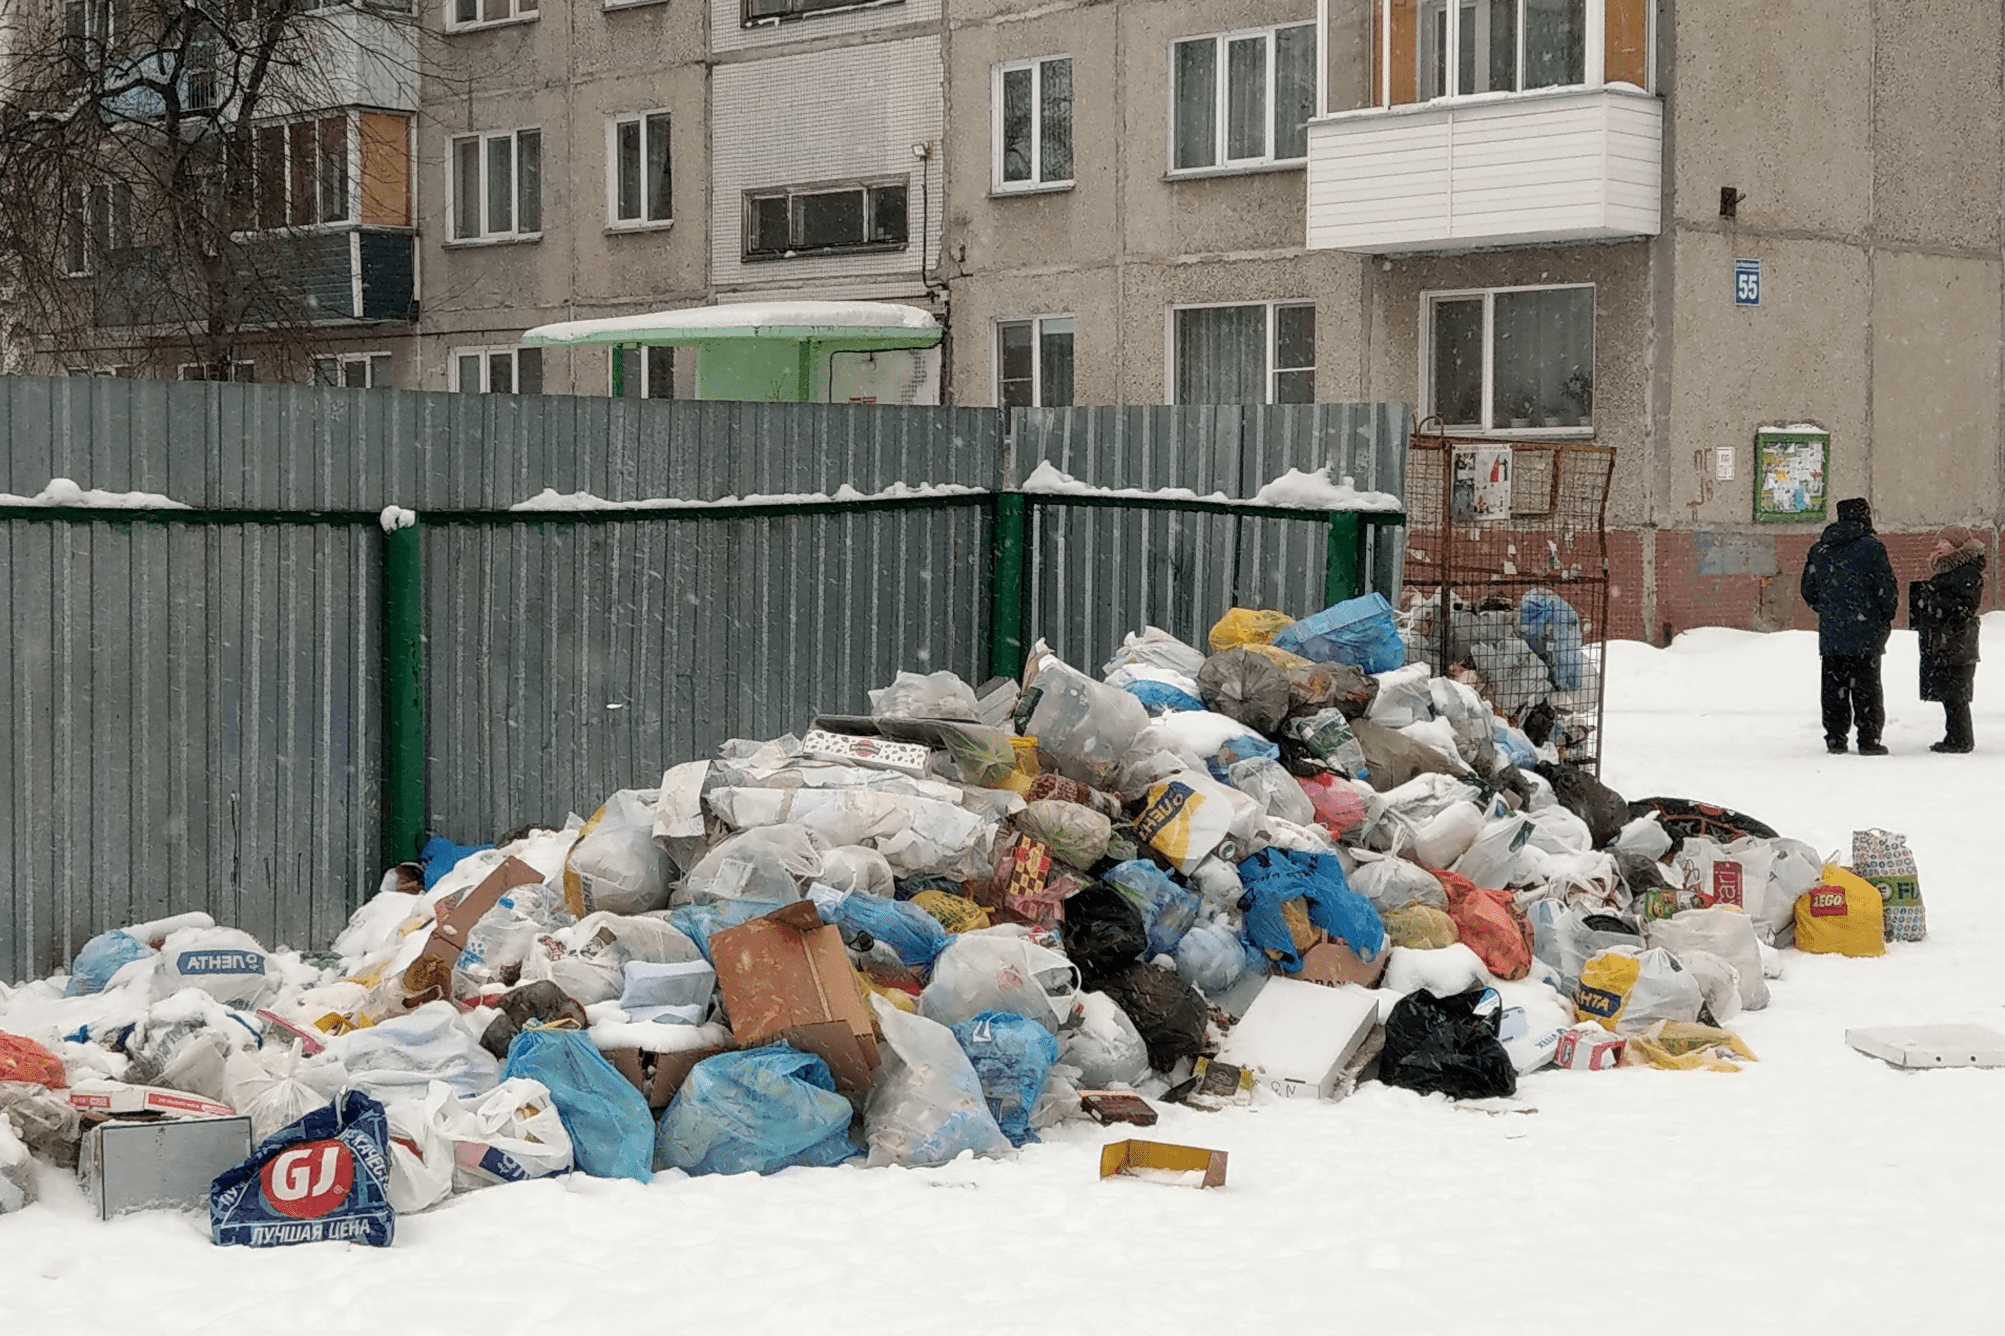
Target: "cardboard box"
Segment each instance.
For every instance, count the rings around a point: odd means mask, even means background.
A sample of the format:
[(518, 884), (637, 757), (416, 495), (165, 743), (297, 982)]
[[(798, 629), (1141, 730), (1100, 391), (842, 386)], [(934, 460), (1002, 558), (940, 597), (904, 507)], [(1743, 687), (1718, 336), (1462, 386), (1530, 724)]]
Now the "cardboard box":
[(1142, 1097), (1127, 1091), (1080, 1091), (1082, 1111), (1102, 1125), (1118, 1123), (1151, 1127), (1157, 1123), (1159, 1115)]
[(720, 1045), (667, 1052), (656, 1052), (634, 1048), (604, 1049), (603, 1054), (647, 1099), (650, 1110), (658, 1114), (669, 1105), (695, 1065), (707, 1058), (735, 1050)]
[(85, 1080), (71, 1086), (67, 1092), (70, 1102), (86, 1119), (150, 1114), (179, 1119), (227, 1117), (236, 1114), (232, 1107), (199, 1096), (158, 1087), (135, 1085), (109, 1080)]
[(1229, 1034), (1218, 1056), (1221, 1061), (1256, 1072), (1262, 1085), (1286, 1097), (1333, 1097), (1344, 1069), (1378, 1021), (1378, 1002), (1370, 991), (1350, 984), (1327, 985), (1280, 977), (1271, 979)]
[(1223, 1186), (1226, 1178), (1227, 1152), (1217, 1150), (1140, 1140), (1127, 1140), (1103, 1146), (1100, 1176), (1103, 1180), (1115, 1176), (1133, 1177), (1175, 1185), (1208, 1188)]
[(1904, 1068), (1947, 1067), (1995, 1068), (2005, 1065), (2005, 1034), (1979, 1025), (1956, 1024), (1906, 1027), (1873, 1027), (1846, 1031), (1846, 1043), (1861, 1052)]
[(1610, 1069), (1619, 1066), (1627, 1041), (1596, 1025), (1584, 1025), (1564, 1030), (1559, 1034), (1552, 1065), (1560, 1068), (1587, 1071)]
[(1303, 953), (1301, 971), (1289, 977), (1324, 985), (1354, 984), (1364, 988), (1375, 988), (1383, 975), (1389, 958), (1390, 946), (1381, 949), (1373, 962), (1367, 963), (1345, 942), (1327, 938)]
[(837, 928), (824, 925), (813, 902), (801, 901), (711, 937), (712, 957), (734, 1037), (746, 1048), (782, 1039), (798, 1049), (817, 1054), (827, 1062), (840, 1091), (867, 1091), (880, 1060), (875, 1020)]
[(803, 753), (811, 758), (893, 770), (917, 777), (926, 776), (930, 750), (923, 745), (891, 741), (883, 738), (838, 734), (822, 728), (811, 728), (802, 739)]
[(83, 1137), (78, 1165), (81, 1187), (101, 1220), (141, 1209), (208, 1210), (210, 1189), (214, 1179), (249, 1156), (252, 1144), (250, 1117), (235, 1115), (143, 1121), (106, 1121), (90, 1128)]

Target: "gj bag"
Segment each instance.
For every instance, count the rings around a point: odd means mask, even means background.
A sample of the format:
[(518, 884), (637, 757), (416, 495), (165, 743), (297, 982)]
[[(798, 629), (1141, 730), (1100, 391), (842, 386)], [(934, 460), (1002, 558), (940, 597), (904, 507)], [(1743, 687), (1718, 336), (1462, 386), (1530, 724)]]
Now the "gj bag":
[(1853, 872), (1879, 889), (1883, 903), (1885, 941), (1921, 941), (1926, 936), (1925, 911), (1919, 885), (1917, 867), (1904, 835), (1877, 828), (1853, 832)]
[(362, 1092), (350, 1090), (338, 1104), (317, 1108), (256, 1146), (248, 1159), (217, 1177), (210, 1192), (212, 1239), (215, 1244), (266, 1247), (327, 1240), (342, 1240), (382, 1247), (392, 1244), (396, 1216), (388, 1198), (388, 1124), (383, 1106)]
[(1869, 883), (1846, 869), (1828, 863), (1823, 870), (1823, 883), (1798, 896), (1794, 910), (1794, 945), (1802, 952), (1833, 953), (1857, 957), (1879, 956), (1885, 953), (1884, 910), (1880, 893)]

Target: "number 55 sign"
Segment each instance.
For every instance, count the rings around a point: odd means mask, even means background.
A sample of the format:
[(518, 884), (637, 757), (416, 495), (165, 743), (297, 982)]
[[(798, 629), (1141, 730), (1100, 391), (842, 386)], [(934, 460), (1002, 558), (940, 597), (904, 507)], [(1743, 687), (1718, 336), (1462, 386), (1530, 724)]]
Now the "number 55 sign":
[(1735, 305), (1758, 306), (1761, 300), (1761, 261), (1757, 259), (1736, 259), (1734, 270), (1735, 279), (1734, 290)]

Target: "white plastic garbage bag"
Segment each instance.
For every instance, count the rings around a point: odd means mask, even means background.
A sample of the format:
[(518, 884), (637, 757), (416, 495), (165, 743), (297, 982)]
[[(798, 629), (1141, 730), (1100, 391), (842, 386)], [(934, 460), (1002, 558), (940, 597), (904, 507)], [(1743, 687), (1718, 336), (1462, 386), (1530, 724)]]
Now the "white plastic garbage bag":
[(304, 1060), (295, 1048), (274, 1044), (259, 1050), (240, 1050), (230, 1055), (225, 1065), (223, 1101), (251, 1120), (254, 1145), (316, 1108), (331, 1102), (349, 1082), (346, 1071), (338, 1062), (324, 1055)]
[(1373, 722), (1395, 729), (1434, 718), (1433, 698), (1430, 686), (1431, 670), (1426, 663), (1411, 663), (1399, 668), (1373, 675), (1380, 688), (1365, 716)]
[(1078, 1027), (1061, 1036), (1061, 1061), (1078, 1069), (1083, 1090), (1133, 1086), (1147, 1078), (1150, 1072), (1145, 1041), (1120, 1006), (1104, 992), (1088, 992), (1080, 995), (1082, 1018)]
[(1535, 827), (1529, 818), (1512, 816), (1487, 822), (1471, 845), (1452, 865), (1453, 871), (1467, 878), (1478, 887), (1500, 889), (1526, 884), (1533, 879), (1528, 873), (1533, 863), (1523, 854)]
[(1486, 824), (1482, 808), (1469, 801), (1458, 799), (1413, 832), (1413, 852), (1419, 861), (1429, 867), (1450, 868), (1467, 852), (1483, 832)]
[(1660, 861), (1670, 852), (1673, 842), (1669, 834), (1655, 817), (1645, 815), (1634, 818), (1622, 827), (1613, 845), (1615, 851), (1640, 855), (1652, 861)]
[(226, 1062), (233, 1050), (256, 1047), (261, 1040), (254, 1020), (221, 1004), (200, 989), (186, 988), (152, 1005), (125, 1042), (132, 1059), (125, 1079), (142, 1084), (160, 1085), (218, 1100), (224, 1099)]
[(275, 972), (266, 949), (248, 933), (234, 928), (198, 927), (176, 931), (165, 938), (156, 961), (157, 969), (155, 995), (163, 998), (187, 987), (198, 988), (218, 1001), (241, 1007), (257, 1002), (275, 980)]
[(461, 1101), (446, 1110), (446, 1130), (454, 1141), (454, 1190), (462, 1191), (562, 1173), (573, 1167), (573, 1145), (547, 1088), (533, 1079), (517, 1077), (504, 1081), (478, 1099)]
[(1272, 758), (1261, 756), (1235, 762), (1227, 768), (1231, 785), (1257, 800), (1269, 814), (1297, 825), (1307, 825), (1315, 821), (1315, 808), (1309, 796), (1281, 764)]
[(836, 890), (889, 898), (895, 894), (895, 875), (888, 861), (877, 850), (859, 845), (844, 845), (830, 850), (824, 857), (819, 883)]
[(1426, 869), (1405, 857), (1362, 850), (1352, 850), (1357, 867), (1349, 876), (1350, 887), (1370, 900), (1382, 915), (1419, 903), (1446, 912), (1449, 906), (1447, 896), (1440, 880)]
[(453, 1103), (453, 1090), (443, 1082), (432, 1081), (421, 1096), (404, 1097), (384, 1104), (390, 1135), (387, 1195), (391, 1205), (399, 1214), (423, 1211), (452, 1194), (454, 1175), (453, 1144), (444, 1131), (445, 1109)]
[(878, 717), (903, 717), (923, 719), (950, 719), (974, 721), (980, 719), (978, 701), (972, 688), (954, 673), (944, 670), (922, 675), (900, 670), (889, 687), (868, 691), (871, 714)]
[(1696, 1021), (1704, 998), (1697, 978), (1681, 968), (1670, 953), (1660, 948), (1617, 947), (1601, 952), (1585, 963), (1574, 1000), (1579, 1018), (1596, 1020), (1625, 1036), (1637, 1034), (1659, 1020)]
[(1551, 854), (1566, 855), (1590, 852), (1593, 847), (1592, 832), (1584, 820), (1565, 806), (1555, 804), (1527, 815), (1533, 827), (1530, 837), (1531, 844)]
[(702, 952), (695, 942), (671, 924), (650, 916), (625, 916), (601, 912), (562, 929), (546, 940), (560, 950), (558, 955), (542, 949), (532, 952), (523, 965), (520, 983), (549, 980), (582, 1005), (588, 1006), (620, 996), (625, 983), (624, 968), (631, 961), (671, 964), (703, 960)]
[(598, 910), (633, 915), (663, 908), (667, 905), (672, 868), (667, 854), (652, 839), (659, 790), (620, 790), (611, 795), (585, 826), (565, 862), (562, 882), (571, 914), (581, 917)]
[(1036, 1021), (1056, 1035), (1074, 1014), (1079, 986), (1078, 971), (1064, 955), (1032, 942), (1022, 930), (1007, 926), (954, 934), (934, 965), (931, 980), (920, 995), (919, 1014), (947, 1026), (958, 1024), (988, 1010), (1010, 1012)]
[(1689, 948), (1676, 956), (1683, 971), (1697, 981), (1707, 1009), (1717, 1023), (1723, 1025), (1739, 1015), (1742, 1009), (1740, 998), (1740, 973), (1733, 964), (1710, 952), (1701, 949)]
[(734, 899), (779, 905), (800, 899), (808, 882), (820, 878), (828, 843), (799, 825), (770, 825), (743, 830), (719, 843), (691, 869), (683, 891), (676, 896), (678, 903), (703, 904)]
[[(1704, 951), (1719, 957), (1733, 966), (1738, 976), (1740, 1008), (1752, 1011), (1765, 1008), (1770, 1000), (1754, 922), (1747, 914), (1722, 906), (1685, 911), (1645, 924), (1643, 935), (1646, 945), (1668, 949), (1683, 963), (1689, 951)], [(1725, 1021), (1718, 1009), (1714, 1008), (1715, 1018)]]
[(1194, 681), (1207, 655), (1158, 627), (1149, 624), (1141, 633), (1127, 632), (1121, 646), (1102, 668), (1103, 677), (1110, 678), (1122, 667), (1139, 666), (1170, 670)]
[(1136, 696), (1095, 681), (1046, 652), (1040, 661), (1037, 656), (1041, 643), (1031, 653), (1036, 666), (1025, 691), (1037, 697), (1027, 722), (1027, 733), (1038, 738), (1040, 754), (1050, 758), (1060, 773), (1096, 788), (1111, 788), (1123, 759), (1151, 720)]
[(864, 1111), (870, 1166), (900, 1165), (917, 1167), (945, 1164), (967, 1150), (983, 1156), (1006, 1156), (1012, 1148), (991, 1113), (971, 1061), (947, 1026), (920, 1015), (910, 1015), (876, 996), (871, 999), (884, 1039), (882, 1064), (877, 1073)]
[(28, 1147), (15, 1131), (8, 1117), (0, 1116), (0, 1216), (17, 1211), (36, 1200), (37, 1194), (36, 1171)]
[(1611, 925), (1617, 920), (1602, 918), (1603, 927), (1588, 924), (1588, 917), (1599, 910), (1572, 906), (1560, 900), (1548, 897), (1534, 902), (1527, 908), (1527, 915), (1534, 929), (1534, 955), (1556, 970), (1568, 989), (1575, 988), (1585, 962), (1605, 950), (1620, 946), (1639, 947), (1645, 943), (1637, 933), (1615, 930)]
[(1183, 980), (1208, 997), (1217, 997), (1229, 990), (1243, 978), (1248, 964), (1238, 933), (1226, 925), (1215, 922), (1201, 922), (1194, 925), (1178, 942), (1175, 954), (1176, 971)]
[(495, 1086), (501, 1063), (479, 1045), (479, 1035), (468, 1028), (450, 1002), (430, 1002), (403, 1016), (334, 1037), (327, 1042), (327, 1051), (347, 1069), (352, 1084), (382, 1102), (420, 1095), (434, 1079), (447, 1082), (459, 1096), (476, 1096)]

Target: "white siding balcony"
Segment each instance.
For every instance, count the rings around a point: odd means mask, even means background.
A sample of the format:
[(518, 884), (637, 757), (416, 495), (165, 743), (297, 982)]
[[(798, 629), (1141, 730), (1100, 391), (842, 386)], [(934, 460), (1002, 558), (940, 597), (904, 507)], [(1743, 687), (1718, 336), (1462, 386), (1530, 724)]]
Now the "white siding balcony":
[(1307, 133), (1307, 247), (1373, 254), (1396, 254), (1655, 237), (1661, 229), (1662, 102), (1634, 85), (1611, 84), (1447, 99), (1340, 113), (1310, 120)]

